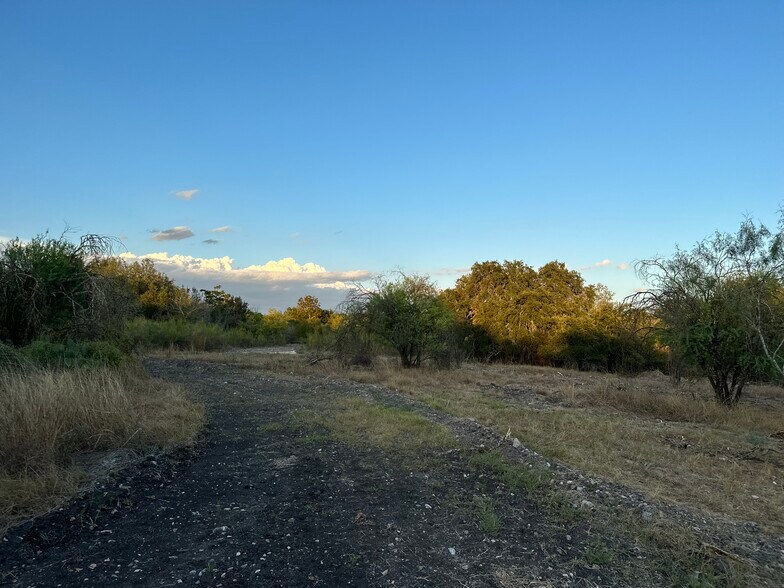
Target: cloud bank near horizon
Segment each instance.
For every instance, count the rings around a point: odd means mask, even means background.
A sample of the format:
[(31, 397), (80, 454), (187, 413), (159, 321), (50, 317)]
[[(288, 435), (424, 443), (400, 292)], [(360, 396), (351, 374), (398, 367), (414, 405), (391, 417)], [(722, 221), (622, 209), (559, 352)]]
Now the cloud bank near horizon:
[(322, 266), (312, 262), (301, 264), (291, 257), (268, 261), (262, 264), (254, 264), (244, 267), (235, 267), (235, 260), (229, 256), (206, 258), (156, 252), (140, 255), (128, 252), (118, 256), (128, 261), (139, 261), (145, 258), (152, 260), (156, 267), (178, 283), (187, 287), (210, 288), (218, 284), (222, 285), (226, 290), (243, 298), (253, 307), (263, 311), (269, 308), (284, 308), (295, 305), (299, 297), (309, 294), (319, 297), (323, 308), (332, 308), (341, 302), (352, 283), (366, 281), (374, 276), (368, 270), (354, 270), (339, 272), (329, 271)]

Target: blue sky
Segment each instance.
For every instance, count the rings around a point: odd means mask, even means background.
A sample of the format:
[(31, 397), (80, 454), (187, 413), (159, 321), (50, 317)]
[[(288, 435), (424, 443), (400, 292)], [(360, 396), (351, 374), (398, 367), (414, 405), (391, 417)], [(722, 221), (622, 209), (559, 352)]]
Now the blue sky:
[[(178, 280), (205, 286), (220, 282), (262, 308), (293, 304), (299, 295), (313, 291), (329, 306), (341, 298), (340, 284), (394, 267), (432, 273), (445, 287), (476, 260), (521, 259), (535, 267), (556, 258), (623, 296), (639, 285), (633, 271), (617, 265), (689, 244), (716, 229), (733, 230), (746, 212), (772, 224), (784, 193), (784, 2), (619, 2), (259, 2), (139, 1), (52, 2), (3, 0), (0, 9), (0, 236), (28, 237), (47, 229), (58, 234), (65, 226), (122, 237), (129, 256), (165, 252), (161, 266)], [(175, 193), (196, 190), (188, 200)]]

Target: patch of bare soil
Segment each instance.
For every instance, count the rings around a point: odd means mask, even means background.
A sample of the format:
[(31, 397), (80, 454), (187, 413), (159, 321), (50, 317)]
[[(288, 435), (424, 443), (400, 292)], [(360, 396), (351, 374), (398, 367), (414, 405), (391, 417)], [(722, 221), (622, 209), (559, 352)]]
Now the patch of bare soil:
[[(207, 405), (209, 424), (197, 449), (149, 458), (111, 475), (91, 491), (52, 513), (11, 529), (0, 542), (0, 583), (12, 586), (132, 585), (139, 586), (211, 585), (310, 586), (651, 586), (671, 584), (652, 555), (601, 514), (602, 505), (618, 504), (615, 489), (585, 478), (553, 478), (553, 491), (563, 489), (578, 508), (559, 511), (471, 466), (471, 455), (499, 447), (512, 459), (537, 459), (534, 455), (473, 421), (450, 417), (389, 391), (373, 386), (311, 378), (282, 377), (243, 368), (190, 361), (153, 361), (148, 366), (153, 375), (181, 383)], [(335, 395), (358, 396), (380, 404), (412, 410), (448, 427), (459, 441), (456, 449), (430, 451), (415, 465), (391, 451), (342, 443), (295, 417), (303, 411), (319, 411)], [(490, 507), (498, 525), (489, 525), (482, 517)]]

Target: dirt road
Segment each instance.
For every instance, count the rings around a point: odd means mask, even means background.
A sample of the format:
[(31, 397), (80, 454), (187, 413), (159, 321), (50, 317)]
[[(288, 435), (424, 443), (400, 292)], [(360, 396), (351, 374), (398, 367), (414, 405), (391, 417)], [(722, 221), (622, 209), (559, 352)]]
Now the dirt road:
[[(107, 479), (93, 491), (59, 510), (13, 530), (0, 543), (0, 583), (15, 586), (174, 586), (178, 585), (339, 586), (633, 586), (667, 584), (645, 552), (607, 532), (579, 509), (554, 501), (549, 507), (477, 468), (475, 456), (492, 448), (493, 440), (466, 428), (441, 426), (452, 440), (435, 448), (424, 447), (416, 454), (395, 451), (368, 440), (347, 442), (328, 427), (342, 401), (357, 397), (357, 389), (343, 384), (281, 377), (247, 369), (189, 361), (153, 361), (147, 365), (154, 375), (182, 383), (208, 407), (209, 424), (200, 443), (192, 450), (150, 458)], [(389, 407), (381, 416), (411, 413), (410, 400), (364, 391), (362, 402)]]

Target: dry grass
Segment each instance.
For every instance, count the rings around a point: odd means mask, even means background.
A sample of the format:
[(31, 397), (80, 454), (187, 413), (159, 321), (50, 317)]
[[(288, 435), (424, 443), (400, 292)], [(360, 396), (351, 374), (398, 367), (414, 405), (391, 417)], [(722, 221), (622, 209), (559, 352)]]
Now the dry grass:
[(29, 373), (0, 375), (0, 526), (51, 506), (74, 492), (82, 479), (82, 472), (71, 463), (71, 457), (80, 452), (108, 450), (126, 447), (165, 447), (190, 442), (201, 427), (204, 418), (203, 409), (189, 401), (181, 387), (150, 378), (141, 370), (90, 369), (67, 371), (34, 371)]
[(509, 427), (517, 438), (541, 453), (587, 472), (636, 488), (652, 497), (756, 522), (770, 532), (781, 534), (784, 528), (784, 441), (773, 434), (784, 430), (784, 389), (770, 386), (750, 386), (739, 407), (729, 410), (716, 404), (706, 384), (690, 382), (675, 388), (663, 374), (646, 374), (635, 378), (524, 366), (469, 364), (455, 371), (403, 370), (392, 361), (378, 363), (373, 369), (343, 370), (324, 361), (310, 367), (302, 356), (218, 354), (203, 358), (292, 374), (329, 376), (382, 385), (397, 390), (447, 413), (476, 419), (505, 433)]

